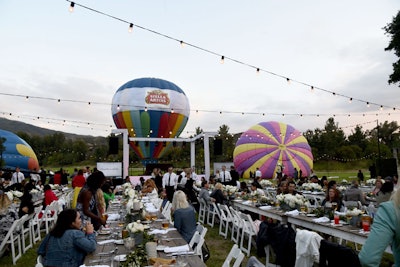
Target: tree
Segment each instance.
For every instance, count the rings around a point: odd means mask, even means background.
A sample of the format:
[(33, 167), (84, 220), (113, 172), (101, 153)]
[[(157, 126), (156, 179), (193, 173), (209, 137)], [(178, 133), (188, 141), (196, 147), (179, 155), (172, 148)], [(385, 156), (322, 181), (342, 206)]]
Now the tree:
[(367, 145), (367, 134), (362, 130), (362, 126), (357, 125), (354, 130), (354, 132), (352, 129), (352, 135), (351, 133), (348, 137), (348, 140), (350, 145), (354, 145), (359, 146), (364, 151)]
[[(389, 44), (385, 49), (385, 51), (389, 51), (394, 50), (395, 55), (400, 58), (400, 10), (394, 18), (393, 18), (392, 22), (388, 24), (383, 28), (386, 32), (387, 35), (390, 35), (391, 40), (390, 40)], [(392, 83), (396, 83), (400, 82), (400, 60), (397, 61), (392, 64), (393, 68), (393, 72), (389, 77), (388, 83), (390, 84)]]

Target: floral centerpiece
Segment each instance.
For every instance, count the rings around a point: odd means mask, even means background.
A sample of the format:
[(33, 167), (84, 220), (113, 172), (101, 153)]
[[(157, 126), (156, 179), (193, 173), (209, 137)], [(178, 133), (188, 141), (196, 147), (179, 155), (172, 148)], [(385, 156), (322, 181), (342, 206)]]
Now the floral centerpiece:
[(310, 191), (314, 191), (318, 192), (322, 191), (322, 187), (319, 184), (315, 183), (303, 183), (302, 186), (303, 190)]
[(337, 187), (338, 190), (342, 192), (344, 192), (344, 191), (348, 189), (346, 188), (348, 187), (341, 185)]
[(143, 243), (141, 244), (136, 244), (135, 249), (127, 255), (126, 261), (122, 262), (121, 262), (119, 266), (124, 267), (138, 267), (147, 266), (148, 260), (145, 245), (148, 242), (153, 242), (154, 240), (154, 236), (149, 235), (146, 233), (144, 233), (143, 238)]
[(346, 179), (342, 179), (341, 184), (344, 185), (349, 185), (350, 184)]
[(12, 193), (13, 197), (19, 198), (23, 196), (23, 193), (17, 190), (11, 190), (10, 192)]
[(231, 195), (238, 191), (238, 190), (237, 186), (227, 185), (224, 186), (224, 191), (225, 191), (229, 194), (227, 195)]
[(346, 219), (347, 217), (350, 225), (360, 227), (361, 225), (361, 216), (363, 213), (363, 211), (357, 208), (353, 208), (355, 209), (350, 209), (346, 211)]
[(138, 221), (130, 223), (126, 226), (126, 229), (130, 232), (131, 236), (135, 238), (135, 243), (137, 244), (141, 244), (143, 241), (143, 233), (145, 228), (143, 224), (140, 223), (140, 220), (138, 220)]
[[(375, 186), (376, 180), (377, 179), (372, 178), (365, 181), (365, 183), (366, 185), (371, 186)], [(383, 178), (382, 180), (381, 180), (383, 184), (384, 182)]]
[(261, 196), (259, 197), (259, 201), (261, 204), (265, 204), (272, 205), (274, 204), (274, 200), (266, 196)]
[(280, 194), (276, 196), (276, 198), (280, 205), (281, 209), (285, 210), (285, 211), (297, 209), (300, 210), (300, 207), (304, 205), (308, 206), (308, 200), (302, 195), (298, 194), (294, 195), (290, 194)]
[(273, 185), (273, 184), (270, 180), (264, 179), (263, 178), (260, 182), (260, 184), (263, 188), (268, 187), (272, 187)]

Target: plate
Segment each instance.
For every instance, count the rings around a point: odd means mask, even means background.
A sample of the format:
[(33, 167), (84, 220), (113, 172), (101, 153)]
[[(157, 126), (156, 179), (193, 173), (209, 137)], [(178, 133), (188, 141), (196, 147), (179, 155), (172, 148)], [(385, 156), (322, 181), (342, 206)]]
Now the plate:
[(343, 226), (343, 224), (341, 223), (337, 224), (333, 223), (330, 223), (331, 226), (338, 227)]
[(150, 229), (150, 226), (149, 225), (145, 225), (144, 224), (143, 229), (148, 230), (146, 229)]
[(311, 214), (306, 214), (307, 217), (316, 217), (316, 214), (315, 214), (309, 213)]
[(127, 259), (126, 258), (126, 254), (120, 254), (122, 255), (118, 255), (114, 257), (115, 262), (116, 261), (121, 261), (119, 262), (123, 261), (126, 261)]
[(114, 243), (118, 245), (123, 245), (124, 243), (123, 239), (117, 239), (119, 240), (115, 240)]
[(158, 245), (157, 247), (157, 251), (164, 251), (164, 250), (167, 246), (162, 245)]
[(107, 235), (111, 234), (111, 230), (102, 230), (97, 233), (100, 235)]

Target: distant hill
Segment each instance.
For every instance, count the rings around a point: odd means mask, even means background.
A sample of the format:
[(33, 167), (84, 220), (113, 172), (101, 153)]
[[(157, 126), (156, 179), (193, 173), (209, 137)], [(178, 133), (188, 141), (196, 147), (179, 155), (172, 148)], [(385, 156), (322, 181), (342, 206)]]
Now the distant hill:
[(86, 135), (80, 135), (68, 133), (60, 131), (57, 131), (39, 127), (33, 125), (18, 121), (11, 120), (3, 118), (0, 118), (0, 129), (8, 131), (15, 133), (20, 132), (24, 132), (32, 136), (37, 136), (44, 137), (42, 136), (52, 135), (58, 132), (59, 132), (63, 133), (66, 138), (74, 140), (75, 139), (82, 139), (88, 141), (98, 140), (105, 139), (105, 137), (97, 137)]

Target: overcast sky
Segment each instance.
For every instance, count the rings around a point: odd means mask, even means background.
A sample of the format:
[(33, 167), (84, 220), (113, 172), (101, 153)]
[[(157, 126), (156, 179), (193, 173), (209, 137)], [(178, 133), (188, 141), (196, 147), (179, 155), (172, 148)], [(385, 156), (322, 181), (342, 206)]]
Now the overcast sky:
[[(382, 28), (396, 15), (400, 7), (399, 0), (341, 0), (331, 1), (309, 0), (198, 1), (176, 0), (119, 1), (91, 0), (75, 2), (143, 27), (259, 68), (263, 70), (257, 75), (254, 68), (228, 60), (221, 64), (220, 57), (189, 46), (181, 47), (180, 43), (136, 27), (129, 33), (127, 24), (76, 6), (73, 14), (68, 11), (69, 3), (64, 0), (20, 1), (0, 0), (0, 99), (0, 116), (52, 129), (79, 134), (108, 136), (113, 125), (111, 113), (111, 100), (117, 89), (126, 82), (137, 78), (148, 77), (162, 78), (178, 85), (188, 96), (191, 112), (187, 126), (181, 136), (185, 137), (194, 133), (196, 126), (208, 131), (217, 131), (222, 124), (228, 125), (231, 133), (243, 132), (259, 122), (277, 121), (289, 124), (301, 131), (323, 127), (329, 117), (335, 115), (335, 119), (348, 135), (357, 123), (362, 125), (364, 130), (373, 128), (379, 122), (398, 120), (400, 116), (400, 88), (395, 85), (388, 85), (387, 80), (392, 71), (392, 63), (397, 60), (393, 52), (383, 51), (390, 41)], [(335, 96), (331, 92), (378, 104), (368, 107), (363, 101), (354, 101), (350, 104), (348, 98)], [(302, 83), (325, 89), (312, 91)], [(396, 111), (386, 108), (380, 111), (379, 105), (397, 107)], [(280, 76), (300, 82), (288, 81)], [(278, 75), (268, 74), (264, 70)]]

